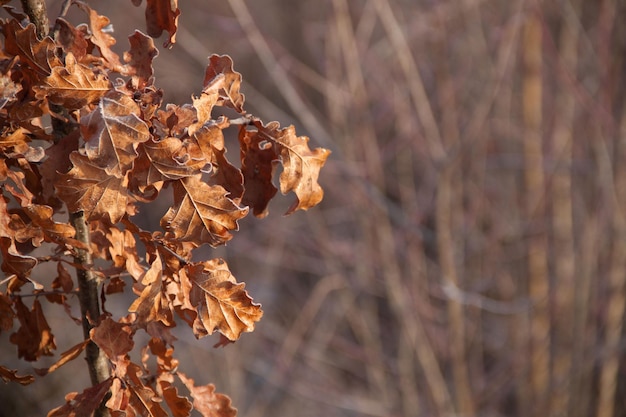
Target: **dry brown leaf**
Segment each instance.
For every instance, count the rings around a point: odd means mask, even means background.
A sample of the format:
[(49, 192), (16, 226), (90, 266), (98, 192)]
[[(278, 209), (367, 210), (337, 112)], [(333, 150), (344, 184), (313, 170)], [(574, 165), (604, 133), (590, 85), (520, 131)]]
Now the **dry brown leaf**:
[[(36, 258), (20, 254), (17, 250), (13, 241), (6, 237), (0, 237), (0, 252), (2, 255), (2, 260), (1, 269), (5, 272), (7, 276), (15, 275), (20, 278), (21, 281), (28, 280), (30, 281), (29, 276), (32, 269), (36, 266), (38, 262)], [(31, 280), (35, 287), (40, 289), (41, 285)]]
[(94, 10), (90, 8), (87, 4), (80, 1), (77, 1), (73, 3), (77, 5), (89, 16), (89, 27), (91, 34), (89, 40), (98, 48), (106, 66), (112, 70), (119, 73), (123, 73), (123, 66), (120, 61), (119, 57), (111, 48), (116, 42), (115, 38), (107, 32), (110, 32), (109, 28), (110, 20), (105, 16), (101, 16)]
[(81, 133), (85, 141), (85, 149), (91, 163), (102, 167), (106, 173), (117, 177), (121, 177), (132, 168), (133, 161), (137, 156), (137, 146), (150, 138), (149, 128), (145, 122), (138, 117), (141, 113), (137, 104), (129, 97), (117, 91), (112, 91), (102, 98), (97, 108), (81, 118)]
[(212, 384), (201, 386), (195, 386), (194, 380), (179, 372), (177, 375), (190, 392), (193, 399), (193, 403), (194, 409), (198, 411), (203, 417), (235, 417), (238, 410), (232, 407), (230, 398), (226, 395), (215, 392), (215, 386)]
[(51, 242), (59, 242), (70, 243), (78, 247), (81, 243), (73, 239), (75, 232), (74, 228), (68, 224), (55, 222), (52, 218), (54, 212), (52, 208), (48, 206), (34, 204), (23, 208), (24, 212), (28, 215), (33, 224), (37, 226), (43, 233), (45, 240)]
[(280, 189), (283, 194), (293, 191), (296, 195), (296, 200), (290, 207), (285, 214), (290, 214), (299, 209), (306, 210), (318, 204), (323, 199), (323, 188), (317, 183), (320, 171), (331, 152), (323, 148), (316, 148), (312, 152), (308, 146), (309, 138), (304, 136), (297, 137), (294, 126), (291, 126), (280, 130), (277, 123), (272, 123), (265, 127), (256, 122), (258, 129), (271, 141), (275, 142), (278, 146), (284, 171), (280, 174)]
[(136, 313), (135, 324), (141, 328), (145, 329), (150, 322), (159, 321), (168, 326), (173, 325), (171, 312), (168, 305), (168, 301), (162, 291), (162, 262), (158, 256), (152, 263), (150, 268), (145, 274), (141, 280), (141, 284), (144, 286), (139, 297), (133, 302), (128, 311), (132, 313)]
[(59, 31), (59, 33), (56, 39), (57, 43), (61, 45), (66, 53), (72, 53), (77, 61), (81, 62), (83, 58), (87, 55), (87, 51), (89, 44), (86, 39), (88, 36), (88, 31), (86, 25), (79, 25), (79, 27), (75, 27), (61, 16), (55, 21)]
[(12, 308), (12, 299), (1, 293), (0, 294), (0, 331), (8, 331), (13, 327), (13, 323), (16, 316)]
[(50, 102), (64, 107), (69, 110), (76, 110), (98, 101), (110, 88), (110, 83), (108, 79), (104, 74), (96, 73), (90, 68), (77, 62), (73, 54), (68, 52), (65, 59), (65, 66), (58, 66), (52, 69), (52, 73), (42, 81), (40, 85), (32, 87), (36, 93), (36, 98), (41, 100), (47, 97)]
[(217, 105), (229, 107), (242, 114), (244, 113), (243, 106), (245, 98), (240, 89), (242, 79), (241, 74), (233, 70), (233, 61), (228, 55), (213, 55), (209, 57), (209, 63), (205, 72), (203, 93), (211, 96), (217, 93), (218, 96)]
[(158, 382), (161, 394), (171, 412), (172, 417), (188, 417), (193, 409), (193, 404), (185, 397), (178, 396), (178, 390), (170, 381), (160, 380)]
[(169, 39), (162, 44), (167, 48), (171, 48), (176, 41), (176, 34), (180, 12), (177, 5), (179, 0), (147, 0), (145, 13), (147, 29), (148, 34), (154, 38), (158, 38), (166, 30), (169, 34)]
[(98, 407), (99, 407), (112, 386), (114, 379), (110, 378), (94, 386), (87, 388), (81, 393), (74, 392), (67, 394), (65, 398), (66, 402), (63, 406), (55, 408), (48, 413), (46, 417), (68, 417), (91, 416)]
[(221, 245), (233, 237), (228, 230), (238, 230), (237, 221), (247, 215), (248, 207), (240, 207), (231, 199), (227, 197), (228, 191), (218, 185), (209, 185), (201, 181), (200, 176), (194, 176), (181, 179), (173, 183), (174, 197), (174, 206), (168, 210), (161, 220), (161, 226), (177, 240), (192, 242), (198, 245), (205, 243), (214, 246)]
[(134, 345), (133, 336), (134, 332), (128, 324), (118, 322), (108, 317), (107, 317), (90, 331), (90, 338), (107, 356), (110, 360), (115, 361), (119, 356), (123, 356), (132, 350)]
[(39, 301), (35, 300), (31, 309), (26, 308), (20, 297), (14, 302), (16, 315), (20, 323), (20, 328), (10, 336), (10, 342), (18, 346), (18, 357), (28, 361), (36, 361), (42, 356), (51, 356), (53, 351), (56, 347), (54, 337), (48, 324)]
[(111, 176), (101, 167), (93, 163), (87, 157), (74, 152), (69, 156), (74, 166), (68, 174), (61, 175), (60, 181), (55, 186), (59, 196), (67, 205), (71, 212), (84, 211), (87, 218), (91, 221), (108, 215), (112, 223), (117, 223), (125, 215), (129, 197), (127, 191), (127, 177), (119, 178)]
[(53, 372), (65, 364), (71, 361), (80, 355), (84, 351), (90, 340), (86, 340), (72, 347), (60, 355), (60, 359), (48, 368), (42, 369), (37, 369), (36, 371), (39, 376), (44, 376), (48, 374)]
[(3, 366), (0, 366), (0, 377), (5, 383), (10, 382), (17, 382), (22, 385), (28, 385), (34, 382), (35, 378), (31, 375), (25, 375), (23, 376), (17, 375), (18, 370), (11, 370)]
[(253, 213), (256, 217), (263, 218), (269, 213), (268, 206), (270, 200), (274, 197), (278, 190), (273, 183), (276, 168), (280, 162), (279, 155), (275, 145), (256, 130), (250, 130), (243, 126), (239, 130), (239, 137), (241, 160), (241, 171), (243, 175), (244, 187), (244, 191), (242, 199), (242, 204), (252, 207)]
[(124, 53), (124, 61), (128, 63), (124, 67), (124, 75), (131, 76), (132, 84), (133, 88), (137, 90), (143, 89), (147, 86), (152, 85), (154, 81), (152, 62), (155, 57), (158, 56), (158, 50), (155, 48), (153, 39), (136, 30), (133, 35), (129, 36), (129, 41), (131, 46), (129, 51)]
[(255, 323), (261, 319), (263, 313), (259, 304), (255, 304), (246, 292), (244, 283), (238, 283), (230, 271), (225, 261), (221, 259), (215, 259), (200, 263), (187, 265), (180, 273), (181, 278), (190, 281), (191, 287), (188, 296), (190, 304), (197, 310), (197, 316), (193, 325), (197, 338), (212, 333), (217, 330), (231, 340), (237, 340), (243, 332), (250, 332), (254, 330)]
[(19, 56), (21, 62), (31, 70), (31, 73), (34, 78), (44, 77), (49, 75), (53, 67), (62, 65), (61, 61), (55, 56), (54, 51), (55, 46), (53, 40), (47, 37), (42, 40), (37, 39), (34, 25), (30, 24), (24, 28), (16, 20), (12, 19), (3, 26), (5, 39), (4, 44), (4, 52), (11, 56)]

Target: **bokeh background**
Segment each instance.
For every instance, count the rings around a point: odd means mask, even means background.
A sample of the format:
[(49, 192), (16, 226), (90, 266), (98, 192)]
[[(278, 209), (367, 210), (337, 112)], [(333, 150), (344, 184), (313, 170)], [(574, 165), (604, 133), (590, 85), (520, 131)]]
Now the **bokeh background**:
[[(223, 257), (266, 313), (255, 331), (234, 344), (214, 350), (215, 336), (197, 341), (187, 328), (177, 329), (180, 370), (230, 396), (242, 417), (471, 416), (623, 416), (626, 412), (626, 341), (624, 323), (626, 286), (626, 3), (621, 0), (332, 0), (305, 1), (279, 0), (182, 1), (176, 46), (162, 50), (155, 62), (156, 82), (169, 102), (185, 104), (201, 89), (207, 58), (211, 53), (230, 54), (242, 76), (247, 110), (265, 120), (292, 124), (315, 145), (333, 150), (319, 180), (327, 193), (320, 207), (283, 218), (290, 196), (273, 201), (267, 219), (246, 218), (234, 238), (225, 248), (200, 250), (199, 257)], [(63, 403), (63, 394), (84, 388), (89, 377), (81, 359), (28, 387), (0, 386), (0, 415), (38, 416)], [(127, 48), (126, 38), (136, 27), (145, 30), (143, 11), (128, 0), (93, 1), (87, 3), (112, 20), (120, 53)], [(80, 328), (73, 329), (59, 306), (50, 311), (60, 353), (80, 340)], [(30, 365), (19, 365), (4, 333), (2, 337), (2, 365), (28, 370)], [(156, 225), (166, 208), (141, 214)], [(60, 1), (48, 2), (51, 17), (60, 9)], [(233, 139), (228, 157), (237, 159), (237, 142)], [(84, 16), (73, 11), (71, 21), (78, 24)]]

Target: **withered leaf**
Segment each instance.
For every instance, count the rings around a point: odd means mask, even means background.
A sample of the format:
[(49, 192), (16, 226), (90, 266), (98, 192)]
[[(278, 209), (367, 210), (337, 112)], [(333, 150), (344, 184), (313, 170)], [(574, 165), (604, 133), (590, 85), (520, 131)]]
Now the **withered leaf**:
[(231, 199), (227, 197), (228, 192), (220, 185), (209, 185), (201, 181), (200, 176), (184, 178), (173, 183), (174, 199), (174, 204), (161, 220), (161, 226), (178, 240), (193, 242), (197, 244), (207, 243), (214, 247), (229, 240), (232, 236), (228, 230), (238, 230), (237, 221), (247, 215), (248, 207), (240, 207)]
[(143, 149), (149, 160), (151, 165), (148, 169), (157, 171), (162, 175), (151, 174), (146, 177), (152, 180), (146, 184), (152, 186), (160, 177), (160, 180), (166, 179), (175, 180), (195, 175), (210, 162), (200, 149), (190, 150), (188, 144), (175, 137), (167, 137), (158, 141), (150, 140), (143, 144)]
[(143, 89), (147, 86), (153, 84), (153, 72), (152, 61), (158, 54), (158, 50), (155, 48), (153, 39), (136, 30), (133, 35), (129, 36), (129, 41), (131, 46), (129, 51), (124, 53), (124, 61), (128, 63), (124, 67), (125, 75), (130, 75), (132, 80), (132, 85), (134, 89), (139, 90)]
[(55, 46), (53, 40), (49, 37), (39, 40), (35, 32), (35, 27), (32, 23), (24, 28), (15, 20), (13, 19), (3, 26), (5, 39), (4, 46), (4, 51), (8, 54), (14, 56), (19, 56), (21, 61), (32, 70), (35, 78), (49, 75), (52, 68), (62, 64), (59, 59), (55, 56), (54, 51)]
[(192, 285), (188, 296), (190, 303), (197, 311), (197, 317), (194, 324), (194, 330), (198, 338), (217, 330), (231, 340), (237, 340), (243, 332), (250, 332), (254, 330), (255, 323), (261, 319), (263, 313), (259, 304), (255, 304), (246, 292), (244, 283), (238, 283), (230, 271), (225, 261), (221, 259), (214, 259), (201, 263), (189, 264), (180, 272), (181, 278), (189, 280)]
[(145, 272), (143, 268), (139, 263), (139, 257), (137, 253), (136, 241), (132, 233), (127, 229), (121, 231), (115, 227), (111, 227), (106, 234), (106, 238), (109, 244), (108, 249), (110, 256), (116, 270), (121, 271), (126, 270), (137, 281)]
[(88, 36), (86, 24), (81, 25), (77, 28), (60, 16), (56, 21), (56, 24), (59, 30), (59, 34), (56, 38), (57, 43), (61, 45), (66, 53), (72, 53), (76, 59), (79, 63), (87, 53), (87, 49), (89, 45), (85, 38)]
[(35, 300), (30, 310), (26, 307), (19, 297), (15, 302), (15, 309), (17, 317), (20, 323), (20, 328), (10, 336), (10, 342), (18, 346), (18, 357), (23, 358), (28, 361), (36, 361), (42, 356), (51, 356), (53, 351), (56, 347), (54, 337), (48, 324), (39, 301)]
[(318, 183), (319, 173), (330, 153), (326, 148), (316, 148), (312, 152), (308, 146), (309, 138), (304, 136), (298, 137), (293, 126), (279, 130), (277, 123), (271, 123), (264, 128), (259, 122), (255, 123), (261, 132), (271, 141), (275, 142), (278, 146), (284, 171), (280, 174), (280, 189), (283, 194), (293, 191), (296, 195), (296, 200), (290, 207), (285, 214), (290, 214), (299, 209), (306, 210), (318, 204), (323, 199), (323, 190)]
[(85, 142), (85, 148), (87, 156), (92, 163), (103, 168), (106, 173), (119, 178), (132, 168), (133, 161), (138, 155), (136, 149), (139, 144), (146, 141), (150, 138), (149, 128), (145, 122), (139, 118), (140, 110), (137, 104), (129, 96), (117, 91), (111, 91), (102, 98), (96, 109), (81, 119), (81, 132)]
[(134, 332), (128, 324), (118, 322), (108, 317), (107, 317), (90, 331), (90, 338), (98, 347), (104, 351), (108, 358), (114, 361), (120, 356), (125, 355), (132, 350), (134, 345), (133, 336)]
[(24, 154), (28, 151), (29, 147), (29, 139), (27, 135), (28, 131), (22, 128), (19, 128), (7, 135), (0, 135), (0, 151), (5, 155)]
[(60, 181), (55, 186), (59, 196), (67, 205), (71, 212), (83, 211), (89, 220), (97, 219), (108, 215), (112, 223), (117, 223), (125, 214), (129, 196), (127, 190), (127, 177), (118, 178), (110, 175), (101, 167), (89, 161), (88, 157), (75, 153), (70, 154), (70, 159), (74, 166), (68, 174), (61, 175)]
[(49, 206), (33, 204), (24, 208), (24, 212), (28, 215), (33, 224), (41, 229), (47, 241), (56, 242), (68, 242), (74, 244), (80, 244), (80, 242), (69, 239), (74, 237), (75, 231), (71, 225), (64, 223), (59, 223), (52, 220), (53, 213), (53, 209)]
[(31, 375), (25, 375), (23, 376), (17, 375), (18, 370), (11, 370), (5, 367), (0, 365), (0, 377), (5, 383), (10, 382), (17, 382), (22, 385), (27, 385), (33, 383), (36, 379)]
[(40, 99), (47, 97), (49, 101), (55, 104), (61, 105), (69, 110), (73, 110), (80, 109), (89, 104), (94, 103), (100, 99), (110, 88), (110, 82), (104, 74), (97, 74), (90, 68), (77, 62), (73, 54), (68, 52), (65, 59), (65, 66), (58, 66), (52, 69), (52, 73), (48, 77), (44, 79), (40, 85), (33, 87), (37, 98)]
[(194, 380), (179, 372), (177, 375), (190, 392), (193, 399), (193, 407), (204, 417), (235, 417), (238, 410), (232, 407), (230, 398), (226, 395), (215, 392), (215, 386), (212, 384), (201, 386), (195, 386)]
[(94, 386), (87, 388), (81, 393), (73, 392), (65, 396), (66, 403), (62, 406), (58, 407), (50, 411), (46, 417), (67, 417), (88, 416), (92, 415), (102, 402), (112, 386), (114, 379), (109, 377), (108, 379)]
[(123, 72), (123, 67), (119, 59), (119, 57), (111, 48), (116, 42), (115, 38), (109, 34), (107, 29), (110, 24), (110, 20), (105, 16), (100, 15), (86, 4), (80, 1), (76, 1), (75, 4), (79, 6), (89, 17), (89, 27), (91, 31), (90, 41), (97, 47), (105, 61), (106, 66), (114, 71), (121, 73)]
[(80, 355), (85, 349), (87, 345), (90, 341), (86, 340), (79, 343), (61, 354), (58, 361), (48, 368), (42, 369), (37, 369), (36, 371), (38, 375), (43, 376), (53, 372), (65, 364), (71, 361)]
[(169, 408), (173, 417), (188, 417), (193, 409), (192, 403), (185, 397), (178, 396), (178, 390), (171, 382), (163, 380), (158, 380), (159, 386), (162, 393), (162, 396)]
[(23, 88), (18, 84), (14, 83), (11, 78), (8, 74), (0, 74), (0, 109), (13, 102), (16, 100), (16, 94)]
[(269, 213), (268, 206), (270, 201), (276, 194), (278, 190), (273, 183), (276, 168), (280, 162), (279, 156), (276, 146), (262, 135), (256, 130), (249, 130), (242, 125), (239, 132), (239, 137), (241, 161), (241, 170), (244, 180), (244, 193), (242, 199), (242, 203), (253, 208), (253, 213), (256, 217), (263, 218)]
[(210, 95), (217, 93), (219, 98), (217, 104), (235, 109), (238, 112), (243, 114), (244, 95), (240, 91), (241, 81), (242, 79), (241, 74), (233, 70), (233, 61), (228, 55), (213, 55), (209, 57), (209, 64), (206, 69), (205, 73), (203, 93)]
[(135, 323), (140, 327), (145, 329), (149, 322), (159, 321), (166, 325), (171, 325), (171, 312), (169, 311), (167, 299), (162, 292), (162, 263), (159, 257), (157, 257), (141, 281), (144, 287), (139, 297), (133, 302), (128, 311), (132, 313), (136, 313)]
[(6, 331), (10, 330), (13, 326), (13, 322), (15, 317), (15, 313), (13, 312), (11, 299), (4, 294), (0, 293), (0, 331)]
[[(14, 241), (6, 237), (0, 237), (0, 252), (2, 255), (2, 260), (1, 269), (8, 275), (15, 275), (23, 279), (29, 279), (30, 272), (38, 263), (36, 258), (21, 254), (17, 251)], [(40, 287), (40, 285), (31, 280), (36, 287)]]
[(164, 43), (164, 47), (171, 48), (176, 41), (176, 34), (180, 12), (177, 5), (179, 0), (147, 0), (145, 13), (147, 29), (148, 34), (154, 38), (158, 38), (164, 30), (170, 34), (168, 40)]

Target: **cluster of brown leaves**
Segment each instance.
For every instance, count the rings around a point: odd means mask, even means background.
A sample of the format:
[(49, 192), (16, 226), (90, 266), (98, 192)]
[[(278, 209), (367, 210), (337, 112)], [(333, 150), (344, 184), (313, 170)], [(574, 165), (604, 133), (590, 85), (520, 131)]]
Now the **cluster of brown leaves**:
[[(192, 263), (192, 250), (204, 244), (218, 246), (228, 241), (250, 208), (257, 218), (268, 214), (268, 204), (278, 190), (273, 184), (276, 168), (282, 166), (278, 184), (282, 193), (294, 192), (295, 200), (287, 214), (319, 204), (323, 193), (317, 177), (330, 151), (308, 148), (307, 137), (298, 137), (293, 127), (282, 128), (275, 122), (265, 124), (244, 110), (244, 96), (240, 91), (241, 77), (228, 56), (210, 56), (200, 95), (185, 105), (162, 104), (162, 92), (154, 84), (152, 60), (159, 54), (151, 38), (138, 31), (129, 37), (130, 49), (120, 57), (111, 48), (116, 42), (107, 29), (110, 20), (80, 2), (74, 3), (87, 14), (88, 23), (75, 26), (63, 18), (57, 19), (58, 38), (37, 39), (33, 25), (22, 26), (25, 16), (6, 8), (14, 18), (0, 21), (3, 40), (0, 56), (0, 245), (4, 277), (0, 294), (0, 331), (10, 331), (17, 320), (19, 327), (9, 338), (17, 347), (19, 357), (31, 362), (53, 353), (57, 346), (39, 300), (62, 304), (71, 316), (70, 300), (76, 286), (67, 268), (76, 249), (86, 249), (110, 266), (95, 271), (104, 279), (103, 296), (124, 291), (128, 279), (137, 298), (117, 320), (110, 314), (90, 318), (95, 325), (89, 339), (64, 352), (54, 366), (36, 371), (43, 376), (79, 356), (91, 339), (104, 351), (111, 364), (112, 378), (82, 392), (68, 394), (65, 405), (49, 413), (53, 416), (88, 415), (111, 393), (105, 405), (116, 415), (166, 415), (164, 404), (175, 416), (188, 416), (193, 407), (206, 416), (232, 416), (236, 413), (226, 396), (215, 393), (213, 385), (199, 386), (177, 370), (170, 329), (176, 325), (175, 317), (188, 324), (197, 338), (220, 332), (220, 345), (237, 340), (243, 332), (251, 332), (263, 313), (221, 259)], [(176, 1), (147, 0), (146, 13), (149, 35), (156, 36), (168, 31), (167, 47), (174, 43), (179, 12)], [(143, 231), (131, 221), (143, 204), (149, 204), (167, 189), (173, 192), (173, 206), (161, 217), (161, 231)], [(91, 228), (91, 248), (76, 240), (74, 228), (64, 220), (68, 213), (83, 212)], [(226, 158), (225, 129), (239, 130), (240, 168)], [(139, 365), (130, 360), (134, 333), (142, 329), (152, 337)], [(41, 262), (56, 262), (57, 275), (49, 284), (35, 276)], [(34, 379), (0, 365), (1, 379), (26, 384)], [(31, 286), (36, 298), (30, 307), (25, 304), (23, 290)], [(39, 259), (29, 253), (40, 247), (50, 247), (50, 255)], [(193, 403), (178, 394), (175, 382), (189, 390)], [(149, 371), (148, 356), (156, 357), (157, 371)], [(146, 247), (145, 254), (137, 252), (137, 239)]]

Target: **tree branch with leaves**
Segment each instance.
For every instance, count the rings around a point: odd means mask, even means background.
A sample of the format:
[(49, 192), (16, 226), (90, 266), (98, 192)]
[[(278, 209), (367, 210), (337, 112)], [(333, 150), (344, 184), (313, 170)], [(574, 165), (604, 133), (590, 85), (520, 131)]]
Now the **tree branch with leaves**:
[[(121, 57), (111, 49), (117, 40), (105, 30), (110, 21), (82, 2), (71, 2), (86, 14), (86, 25), (75, 26), (61, 16), (55, 20), (54, 39), (48, 35), (50, 25), (35, 6), (46, 3), (22, 1), (27, 17), (9, 6), (3, 6), (12, 18), (0, 20), (3, 40), (0, 58), (0, 185), (0, 247), (4, 277), (0, 291), (0, 331), (13, 331), (9, 340), (16, 345), (18, 357), (33, 362), (56, 351), (55, 339), (41, 303), (58, 303), (70, 309), (77, 293), (81, 306), (84, 340), (60, 355), (55, 365), (35, 371), (42, 376), (55, 370), (86, 352), (93, 386), (67, 395), (65, 404), (51, 411), (48, 416), (93, 415), (189, 415), (194, 408), (203, 416), (234, 416), (236, 412), (227, 396), (215, 392), (213, 384), (199, 386), (178, 369), (171, 329), (184, 322), (198, 339), (219, 332), (221, 346), (239, 339), (242, 333), (253, 331), (263, 313), (222, 259), (193, 262), (193, 251), (204, 244), (216, 247), (231, 240), (240, 220), (250, 213), (263, 218), (276, 191), (296, 196), (286, 214), (316, 206), (324, 195), (317, 178), (330, 152), (321, 148), (310, 150), (307, 137), (298, 136), (293, 127), (281, 128), (277, 122), (266, 123), (245, 111), (240, 76), (229, 56), (210, 56), (200, 93), (186, 105), (163, 104), (163, 92), (155, 84), (152, 61), (159, 54), (152, 38), (167, 32), (166, 48), (173, 46), (180, 13), (176, 1), (151, 0), (146, 3), (147, 36), (138, 30), (129, 36), (129, 49)], [(140, 211), (153, 206), (161, 193), (173, 194), (173, 206), (162, 215), (159, 230), (144, 230), (132, 221)], [(125, 312), (108, 312), (98, 303), (117, 293), (131, 293), (136, 297)], [(227, 156), (226, 130), (238, 132), (240, 167), (231, 163)], [(6, 382), (31, 383), (35, 378), (0, 365), (0, 376)], [(135, 335), (142, 330), (150, 336), (139, 363), (131, 358)], [(51, 266), (57, 275), (46, 281), (39, 272)], [(36, 247), (50, 252), (50, 256), (32, 256)], [(156, 369), (148, 367), (149, 356), (156, 358)], [(186, 387), (190, 397), (179, 394), (178, 387)], [(69, 271), (76, 269), (76, 281)]]

